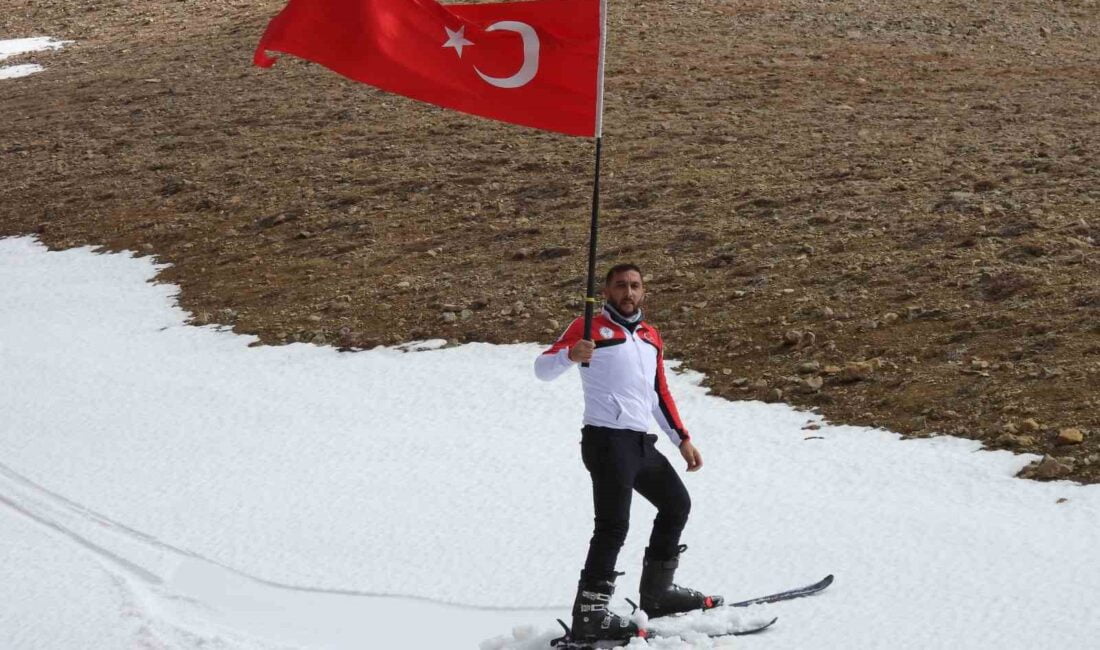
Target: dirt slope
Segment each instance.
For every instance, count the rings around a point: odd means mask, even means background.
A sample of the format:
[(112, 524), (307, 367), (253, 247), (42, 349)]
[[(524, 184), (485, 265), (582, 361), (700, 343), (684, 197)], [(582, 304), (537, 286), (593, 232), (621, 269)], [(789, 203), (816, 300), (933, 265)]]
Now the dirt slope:
[[(1100, 10), (1095, 0), (889, 3), (848, 0), (665, 2), (612, 3), (607, 89), (602, 264), (628, 259), (645, 267), (651, 292), (647, 315), (663, 329), (672, 356), (707, 374), (713, 391), (732, 398), (782, 400), (821, 411), (835, 422), (879, 425), (914, 435), (945, 433), (979, 439), (988, 446), (1050, 454), (1038, 475), (1100, 482)], [(305, 340), (356, 348), (435, 336), (460, 341), (550, 341), (580, 309), (593, 144), (448, 112), (354, 84), (316, 66), (287, 58), (270, 72), (250, 67), (251, 49), (281, 2), (9, 0), (0, 18), (0, 38), (46, 35), (78, 41), (68, 49), (7, 60), (43, 62), (46, 73), (0, 83), (0, 236), (36, 233), (51, 246), (99, 245), (157, 255), (198, 322), (226, 322), (271, 344)]]

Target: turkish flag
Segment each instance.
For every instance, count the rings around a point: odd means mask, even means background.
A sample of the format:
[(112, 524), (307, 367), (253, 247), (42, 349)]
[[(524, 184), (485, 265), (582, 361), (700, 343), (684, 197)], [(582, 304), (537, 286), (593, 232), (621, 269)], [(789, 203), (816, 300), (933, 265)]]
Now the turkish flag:
[(340, 74), (390, 92), (475, 115), (577, 136), (599, 135), (602, 94), (602, 0), (537, 0), (488, 4), (442, 5), (432, 0), (293, 0), (271, 21), (256, 50), (254, 64), (267, 68), (276, 62), (266, 51), (286, 52), (320, 64)]

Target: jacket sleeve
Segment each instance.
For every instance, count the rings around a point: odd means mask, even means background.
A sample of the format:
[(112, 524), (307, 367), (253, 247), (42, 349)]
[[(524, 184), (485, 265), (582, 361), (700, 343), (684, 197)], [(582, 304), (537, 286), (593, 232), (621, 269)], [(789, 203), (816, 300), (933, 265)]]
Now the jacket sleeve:
[(552, 346), (537, 357), (534, 365), (536, 377), (543, 381), (550, 381), (557, 378), (575, 364), (568, 357), (570, 347), (583, 337), (584, 322), (583, 318), (576, 318)]
[(674, 401), (668, 387), (664, 365), (664, 346), (658, 334), (658, 342), (659, 342), (654, 386), (657, 396), (656, 404), (653, 410), (653, 415), (658, 424), (674, 444), (678, 446), (684, 441), (689, 440), (690, 436), (683, 424)]

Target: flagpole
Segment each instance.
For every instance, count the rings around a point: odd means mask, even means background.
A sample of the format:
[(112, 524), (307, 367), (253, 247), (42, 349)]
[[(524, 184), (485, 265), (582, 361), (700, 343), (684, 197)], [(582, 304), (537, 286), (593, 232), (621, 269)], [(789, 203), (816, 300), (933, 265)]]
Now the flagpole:
[[(599, 66), (597, 86), (597, 103), (595, 133), (596, 137), (595, 158), (595, 171), (594, 175), (587, 275), (587, 285), (585, 305), (584, 339), (591, 341), (595, 301), (595, 266), (597, 250), (601, 160), (605, 61), (607, 22), (607, 0), (601, 0), (601, 24)], [(582, 363), (582, 367), (588, 367), (589, 363)]]
[(595, 294), (595, 265), (597, 249), (599, 206), (601, 150), (602, 146), (602, 137), (597, 136), (596, 140), (595, 171), (593, 189), (587, 276), (587, 289), (585, 305), (585, 319), (584, 336), (585, 340), (591, 340), (592, 321), (594, 316)]

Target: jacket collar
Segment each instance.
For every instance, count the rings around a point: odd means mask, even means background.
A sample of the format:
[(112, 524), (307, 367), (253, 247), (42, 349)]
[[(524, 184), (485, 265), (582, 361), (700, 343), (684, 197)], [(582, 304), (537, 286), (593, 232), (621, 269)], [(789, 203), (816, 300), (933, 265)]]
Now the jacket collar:
[(638, 309), (632, 316), (628, 317), (621, 314), (612, 305), (605, 303), (603, 307), (605, 313), (609, 319), (623, 327), (632, 333), (643, 324), (643, 315), (642, 310)]

